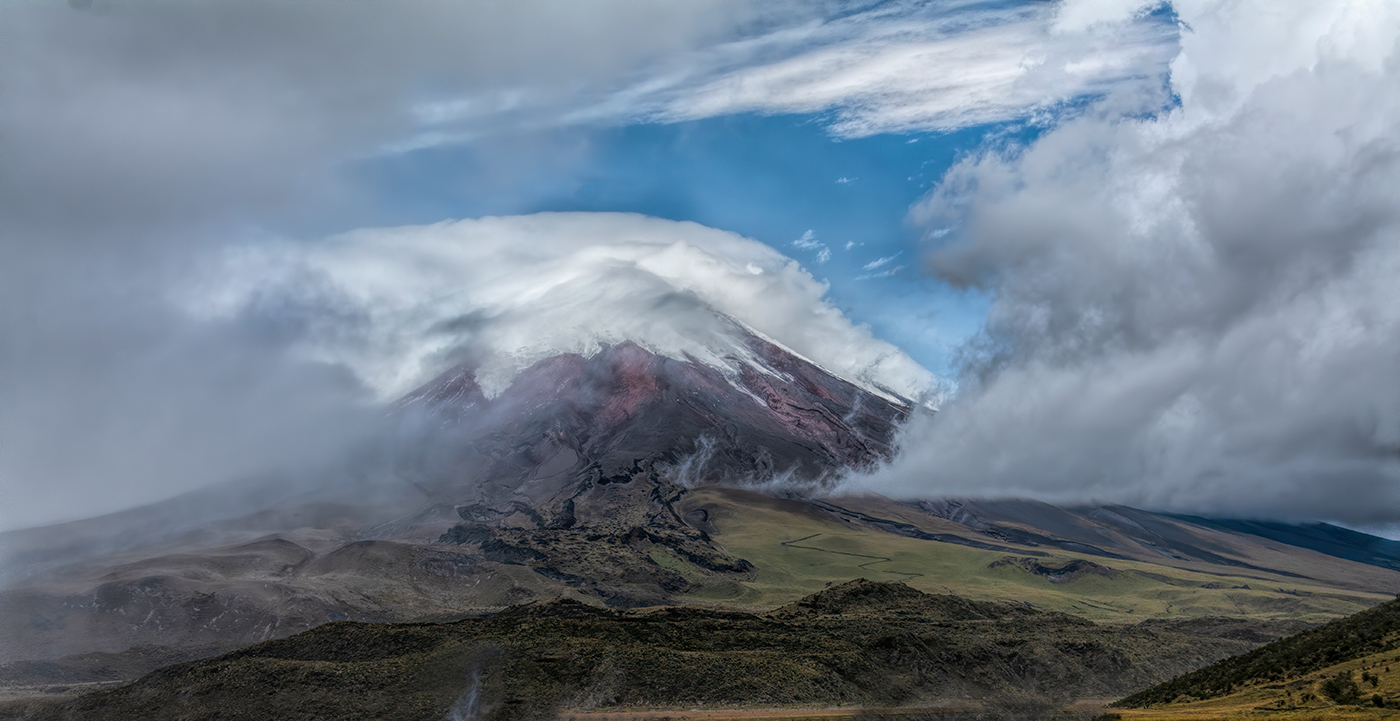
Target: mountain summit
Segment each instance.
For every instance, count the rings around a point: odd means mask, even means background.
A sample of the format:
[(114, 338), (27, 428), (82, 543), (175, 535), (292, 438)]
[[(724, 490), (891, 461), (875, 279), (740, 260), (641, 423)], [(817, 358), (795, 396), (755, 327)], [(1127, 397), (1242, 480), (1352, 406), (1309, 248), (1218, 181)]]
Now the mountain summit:
[(716, 546), (697, 519), (684, 519), (674, 505), (692, 485), (717, 484), (759, 486), (776, 482), (818, 488), (845, 470), (867, 468), (893, 457), (896, 426), (912, 412), (913, 402), (871, 393), (754, 334), (746, 334), (744, 359), (723, 369), (690, 358), (676, 359), (653, 353), (632, 342), (610, 346), (589, 357), (570, 353), (543, 360), (518, 375), (504, 392), (488, 400), (466, 366), (454, 368), (400, 400), (393, 411), (401, 421), (400, 472), (462, 520), (436, 540), (473, 547), (490, 561), (530, 566), (542, 575), (593, 589), (611, 602), (627, 604), (615, 587), (656, 587), (636, 600), (656, 600), (689, 586), (681, 576), (659, 567), (648, 555), (656, 547), (712, 572), (745, 572), (752, 566)]
[[(486, 502), (574, 471), (609, 477), (640, 463), (663, 465), (678, 481), (756, 485), (778, 479), (816, 484), (848, 469), (866, 468), (893, 457), (895, 429), (914, 409), (913, 401), (865, 390), (754, 334), (743, 336), (748, 356), (723, 369), (689, 357), (678, 359), (656, 354), (631, 341), (606, 347), (590, 357), (569, 353), (546, 359), (521, 372), (504, 392), (488, 400), (467, 365), (455, 367), (396, 402), (393, 413), (403, 420), (404, 456), (434, 492), (459, 501), (462, 494)], [(538, 489), (528, 494), (539, 501)]]

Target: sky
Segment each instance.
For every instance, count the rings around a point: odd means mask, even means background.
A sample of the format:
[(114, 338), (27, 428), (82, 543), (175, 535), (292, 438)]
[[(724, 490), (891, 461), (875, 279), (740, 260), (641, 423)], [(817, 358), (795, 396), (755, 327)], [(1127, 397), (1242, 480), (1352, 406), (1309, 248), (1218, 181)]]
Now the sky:
[(902, 458), (848, 485), (894, 495), (1007, 495), (1241, 516), (1328, 519), (1363, 525), (1400, 522), (1400, 167), (1400, 9), (1385, 0), (1297, 0), (822, 2), (371, 3), (70, 1), (5, 3), (0, 79), (0, 529), (90, 516), (272, 468), (308, 467), (362, 440), (382, 403), (464, 357), (482, 365), (490, 387), (540, 355), (640, 335), (657, 349), (715, 351), (697, 307), (717, 308), (844, 375), (934, 402), (941, 411), (907, 428)]

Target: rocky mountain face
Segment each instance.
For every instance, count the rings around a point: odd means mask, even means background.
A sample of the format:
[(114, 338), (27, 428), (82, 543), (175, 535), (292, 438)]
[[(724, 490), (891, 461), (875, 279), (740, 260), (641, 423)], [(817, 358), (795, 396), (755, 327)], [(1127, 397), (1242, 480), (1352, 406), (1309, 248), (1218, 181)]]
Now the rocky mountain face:
[(871, 394), (766, 341), (752, 336), (746, 338), (757, 362), (743, 363), (733, 375), (696, 361), (658, 356), (630, 342), (608, 347), (589, 357), (569, 353), (543, 360), (520, 374), (504, 392), (488, 401), (466, 367), (456, 367), (397, 402), (393, 411), (402, 421), (410, 469), (435, 497), (455, 503), (497, 504), (514, 493), (538, 506), (578, 479), (592, 483), (620, 477), (638, 466), (658, 466), (678, 481), (757, 485), (777, 477), (814, 484), (851, 468), (866, 467), (893, 456), (895, 427), (911, 412), (912, 403)]
[(593, 356), (563, 355), (542, 361), (521, 374), (503, 394), (488, 400), (465, 367), (451, 370), (402, 399), (394, 408), (409, 439), (400, 471), (462, 519), (434, 540), (466, 547), (490, 562), (521, 565), (571, 586), (588, 588), (610, 603), (624, 606), (657, 601), (690, 585), (678, 574), (658, 566), (649, 556), (651, 549), (664, 549), (707, 571), (744, 574), (753, 567), (715, 544), (700, 524), (682, 517), (676, 506), (689, 484), (761, 485), (780, 477), (785, 483), (817, 488), (843, 470), (867, 467), (892, 456), (895, 430), (911, 408), (864, 391), (752, 335), (747, 339), (758, 363), (744, 364), (733, 378), (700, 362), (658, 356), (630, 342), (610, 347)]

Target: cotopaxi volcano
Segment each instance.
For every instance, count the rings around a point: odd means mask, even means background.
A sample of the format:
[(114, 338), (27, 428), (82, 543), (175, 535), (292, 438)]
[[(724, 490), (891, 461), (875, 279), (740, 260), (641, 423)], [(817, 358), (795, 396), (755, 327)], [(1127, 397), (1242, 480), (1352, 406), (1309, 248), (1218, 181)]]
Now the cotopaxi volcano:
[[(312, 483), (277, 478), (244, 481), (112, 516), (4, 534), (11, 572), (3, 593), (4, 680), (18, 690), (114, 683), (174, 661), (203, 657), (344, 620), (371, 622), (452, 621), (563, 597), (593, 608), (629, 609), (679, 605), (757, 613), (861, 576), (969, 599), (968, 603), (1009, 602), (1069, 625), (1064, 614), (1108, 624), (1145, 624), (1129, 643), (1162, 643), (1150, 663), (1117, 656), (1115, 676), (1075, 681), (1069, 697), (1100, 687), (1124, 694), (1305, 626), (1366, 608), (1400, 585), (1398, 544), (1329, 526), (1268, 524), (1174, 516), (1118, 506), (1058, 507), (1029, 500), (915, 499), (832, 495), (842, 474), (872, 469), (898, 454), (902, 422), (933, 410), (869, 378), (846, 379), (737, 320), (710, 309), (705, 357), (628, 340), (541, 358), (489, 389), (471, 362), (459, 363), (386, 405), (376, 441)], [(973, 684), (963, 690), (996, 703), (1008, 693), (1047, 703), (1068, 700), (1015, 676)], [(1072, 674), (1092, 673), (1094, 653), (1079, 649)], [(1194, 645), (1209, 652), (1171, 660), (1162, 654)], [(850, 653), (876, 653), (859, 642)]]

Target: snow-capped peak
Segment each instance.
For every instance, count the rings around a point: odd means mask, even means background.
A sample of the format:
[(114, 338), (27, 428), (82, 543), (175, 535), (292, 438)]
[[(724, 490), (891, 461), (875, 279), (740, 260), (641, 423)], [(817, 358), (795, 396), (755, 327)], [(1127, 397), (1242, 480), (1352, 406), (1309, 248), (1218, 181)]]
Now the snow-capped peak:
[(256, 308), (294, 313), (308, 326), (300, 350), (312, 359), (345, 365), (382, 398), (395, 398), (465, 359), (476, 369), (476, 379), (487, 398), (503, 391), (520, 371), (547, 357), (570, 352), (590, 357), (606, 347), (630, 341), (658, 355), (698, 361), (736, 378), (742, 365), (777, 374), (751, 347), (747, 337), (757, 337), (867, 391), (896, 402), (924, 399), (938, 380), (899, 349), (852, 322), (824, 300), (826, 287), (793, 261), (760, 242), (696, 224), (618, 213), (546, 213), (528, 216), (491, 217), (421, 226), (359, 230), (313, 244), (265, 243), (226, 256), (215, 280), (193, 287), (185, 304), (200, 314), (229, 317)]

